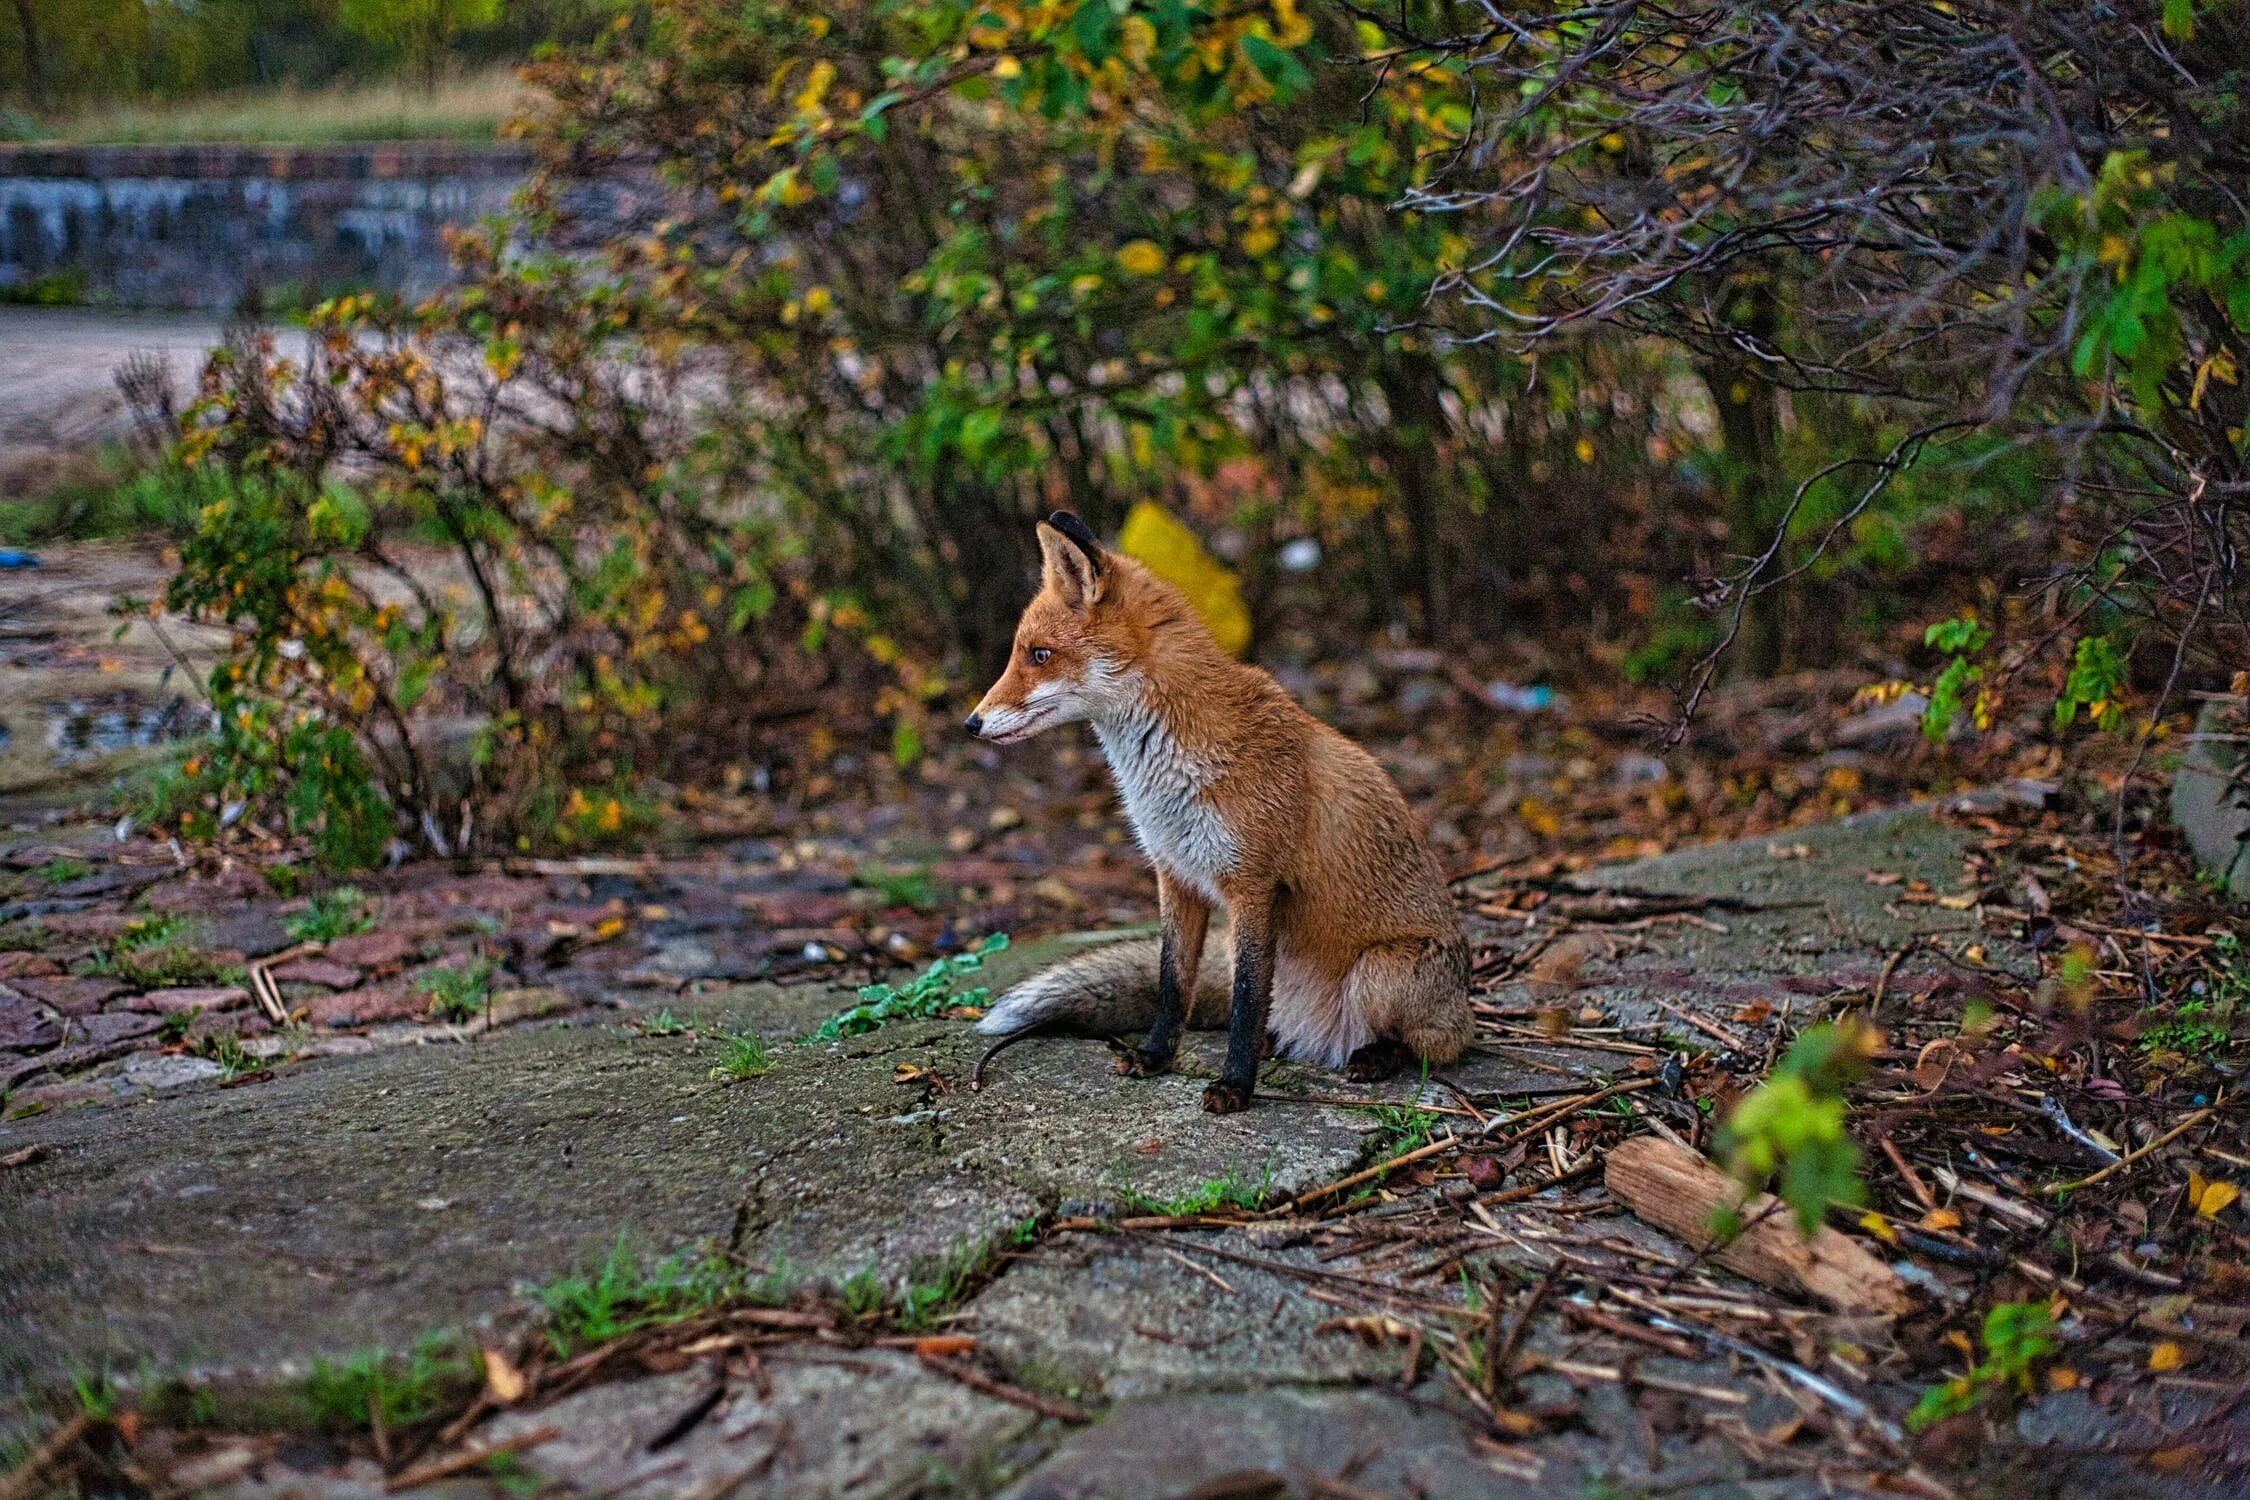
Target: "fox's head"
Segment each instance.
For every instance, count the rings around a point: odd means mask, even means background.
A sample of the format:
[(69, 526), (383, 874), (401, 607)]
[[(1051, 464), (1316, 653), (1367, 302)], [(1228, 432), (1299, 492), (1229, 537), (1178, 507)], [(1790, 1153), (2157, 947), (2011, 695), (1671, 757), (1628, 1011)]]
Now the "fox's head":
[(1007, 668), (966, 721), (968, 731), (997, 743), (1015, 743), (1049, 727), (1130, 709), (1138, 700), (1140, 690), (1130, 670), (1142, 631), (1126, 596), (1147, 576), (1128, 559), (1106, 552), (1082, 520), (1067, 511), (1057, 511), (1036, 526), (1043, 557), (1042, 583), (1018, 623)]

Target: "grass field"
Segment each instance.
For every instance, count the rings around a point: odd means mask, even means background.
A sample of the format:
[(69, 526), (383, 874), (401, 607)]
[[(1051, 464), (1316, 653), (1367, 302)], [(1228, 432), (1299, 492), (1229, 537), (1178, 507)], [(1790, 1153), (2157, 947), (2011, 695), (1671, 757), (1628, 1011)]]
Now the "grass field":
[(146, 144), (229, 143), (309, 145), (378, 140), (491, 140), (504, 122), (531, 98), (531, 91), (508, 69), (496, 69), (441, 81), (433, 91), (396, 81), (311, 89), (284, 87), (173, 101), (115, 102), (44, 121), (38, 139), (69, 144)]

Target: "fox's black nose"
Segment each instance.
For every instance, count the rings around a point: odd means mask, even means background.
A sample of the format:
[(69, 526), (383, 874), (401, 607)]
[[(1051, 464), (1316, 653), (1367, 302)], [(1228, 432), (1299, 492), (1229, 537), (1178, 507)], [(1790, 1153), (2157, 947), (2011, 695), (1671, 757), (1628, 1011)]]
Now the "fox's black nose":
[(981, 714), (973, 713), (965, 720), (964, 727), (971, 735), (980, 735), (983, 727), (983, 720)]

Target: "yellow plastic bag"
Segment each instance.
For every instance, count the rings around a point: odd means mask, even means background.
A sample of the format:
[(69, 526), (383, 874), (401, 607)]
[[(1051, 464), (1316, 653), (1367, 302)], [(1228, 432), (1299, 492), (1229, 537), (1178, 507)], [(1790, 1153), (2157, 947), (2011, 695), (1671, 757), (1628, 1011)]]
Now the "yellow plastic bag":
[(1250, 644), (1252, 625), (1236, 574), (1211, 555), (1190, 529), (1153, 502), (1144, 500), (1132, 506), (1119, 536), (1119, 550), (1143, 563), (1156, 575), (1181, 590), (1200, 615), (1219, 645), (1231, 655), (1240, 656)]

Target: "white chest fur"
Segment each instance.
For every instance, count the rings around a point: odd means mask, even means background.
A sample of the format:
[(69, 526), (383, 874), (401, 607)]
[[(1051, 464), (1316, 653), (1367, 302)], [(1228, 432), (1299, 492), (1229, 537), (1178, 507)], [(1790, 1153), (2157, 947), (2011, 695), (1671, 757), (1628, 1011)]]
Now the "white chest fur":
[(1219, 880), (1236, 865), (1236, 840), (1216, 806), (1205, 795), (1219, 773), (1217, 768), (1183, 748), (1148, 708), (1135, 704), (1130, 709), (1100, 717), (1094, 726), (1136, 838), (1148, 856), (1216, 902), (1220, 900)]

